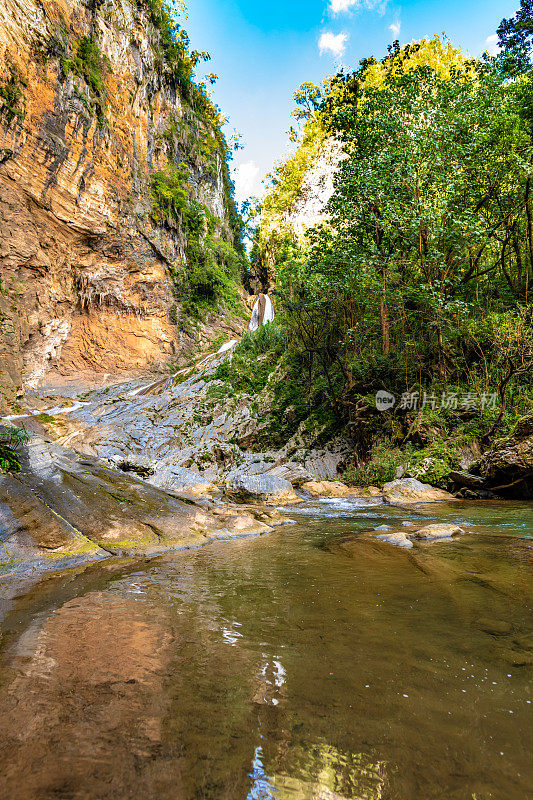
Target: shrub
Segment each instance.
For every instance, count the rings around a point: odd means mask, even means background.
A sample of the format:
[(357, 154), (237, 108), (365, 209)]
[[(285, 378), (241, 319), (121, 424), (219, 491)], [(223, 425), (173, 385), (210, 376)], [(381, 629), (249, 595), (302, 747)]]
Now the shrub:
[(20, 452), (21, 448), (29, 439), (29, 435), (25, 430), (12, 426), (0, 426), (0, 473), (17, 472), (20, 468)]
[(391, 449), (384, 444), (379, 444), (373, 450), (370, 460), (364, 466), (349, 465), (344, 472), (342, 477), (347, 483), (360, 486), (381, 485), (395, 479), (398, 467), (405, 466), (406, 458), (406, 454), (395, 448)]
[(169, 162), (163, 170), (153, 173), (151, 178), (152, 220), (157, 224), (177, 225), (181, 221), (188, 206), (190, 187), (188, 182), (189, 174), (186, 165), (182, 164), (176, 165)]
[(4, 85), (0, 87), (0, 96), (1, 100), (0, 109), (0, 115), (4, 116), (8, 125), (12, 122), (15, 117), (21, 122), (24, 117), (23, 94), (23, 88), (27, 85), (14, 66), (10, 67), (10, 78)]

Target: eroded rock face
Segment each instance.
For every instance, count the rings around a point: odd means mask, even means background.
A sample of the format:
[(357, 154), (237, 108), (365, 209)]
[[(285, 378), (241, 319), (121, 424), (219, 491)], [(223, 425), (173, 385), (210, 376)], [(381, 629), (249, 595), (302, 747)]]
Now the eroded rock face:
[(200, 544), (222, 535), (228, 536), (235, 532), (262, 533), (269, 529), (270, 524), (279, 524), (279, 514), (275, 520), (263, 509), (253, 512), (246, 508), (212, 503), (206, 500), (195, 502), (186, 493), (182, 496), (175, 492), (169, 493), (114, 469), (104, 466), (96, 458), (84, 457), (36, 436), (22, 455), (22, 470), (15, 475), (0, 476), (0, 538), (2, 546), (0, 561), (39, 562), (41, 566), (49, 558), (56, 559), (61, 556), (89, 556), (93, 558), (113, 554), (156, 553), (175, 546), (187, 546)]
[[(164, 368), (193, 342), (179, 330), (169, 266), (183, 261), (185, 241), (181, 232), (151, 218), (150, 176), (170, 162), (187, 161), (193, 196), (210, 209), (224, 230), (229, 230), (223, 179), (224, 164), (218, 152), (208, 159), (201, 155), (204, 140), (213, 134), (164, 78), (158, 33), (149, 20), (148, 8), (131, 0), (111, 0), (103, 5), (76, 0), (69, 4), (53, 0), (0, 0), (0, 88), (11, 87), (11, 105), (0, 97), (0, 316), (0, 411), (27, 385), (31, 388), (53, 387), (72, 380), (76, 386), (96, 385)], [(73, 66), (84, 36), (89, 38), (102, 54), (102, 66), (97, 70), (105, 88), (106, 101), (101, 103), (90, 83), (90, 68)]]
[(406, 478), (404, 479), (398, 479), (385, 484), (383, 488), (384, 501), (395, 504), (440, 501), (438, 500), (454, 500), (455, 498), (450, 493), (436, 488), (412, 478)]
[(212, 483), (207, 481), (198, 473), (182, 467), (170, 466), (166, 466), (154, 476), (148, 479), (151, 484), (160, 488), (191, 494), (195, 496), (204, 496), (216, 490), (216, 486)]
[(533, 497), (533, 414), (519, 422), (511, 436), (497, 440), (479, 464), (479, 470), (485, 479), (485, 486), (507, 496), (526, 497)]

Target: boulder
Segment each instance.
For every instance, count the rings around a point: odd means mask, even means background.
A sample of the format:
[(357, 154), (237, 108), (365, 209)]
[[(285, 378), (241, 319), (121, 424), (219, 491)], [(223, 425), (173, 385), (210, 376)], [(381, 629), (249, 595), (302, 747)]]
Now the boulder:
[(512, 435), (495, 441), (491, 449), (484, 457), (478, 465), (478, 471), (484, 476), (486, 487), (506, 496), (521, 498), (533, 498), (533, 415), (529, 415), (518, 423)]
[(382, 491), (379, 487), (373, 486), (368, 486), (366, 487), (352, 487), (351, 492), (356, 495), (366, 497), (375, 497), (380, 496), (384, 493)]
[(314, 497), (343, 497), (349, 494), (353, 494), (353, 490), (345, 484), (339, 481), (330, 481), (324, 480), (322, 481), (308, 481), (302, 484), (302, 489), (306, 491)]
[(182, 467), (170, 465), (164, 467), (154, 475), (148, 479), (148, 482), (157, 487), (162, 489), (185, 493), (200, 497), (210, 493), (216, 489), (215, 485), (204, 478), (198, 473), (192, 470)]
[(457, 525), (452, 523), (435, 523), (426, 526), (414, 532), (409, 534), (410, 538), (418, 539), (427, 541), (432, 540), (450, 538), (457, 535), (464, 534), (464, 530)]
[(304, 482), (309, 481), (311, 477), (306, 469), (300, 464), (296, 462), (285, 461), (264, 470), (265, 473), (276, 477), (280, 477), (290, 482), (294, 485), (300, 485)]
[(464, 487), (469, 487), (474, 489), (483, 488), (485, 484), (485, 479), (481, 476), (472, 474), (465, 471), (453, 471), (449, 473), (449, 477), (456, 485)]
[(385, 501), (392, 504), (405, 504), (449, 500), (455, 500), (454, 496), (447, 492), (436, 488), (428, 484), (424, 484), (413, 478), (402, 478), (385, 484), (383, 488), (383, 493)]
[(290, 482), (284, 479), (270, 475), (251, 475), (243, 473), (238, 473), (227, 479), (225, 493), (229, 498), (242, 502), (250, 501), (255, 502), (285, 503), (292, 502), (297, 502), (301, 499), (296, 495)]
[(381, 540), (401, 547), (408, 548), (412, 548), (413, 544), (410, 540), (405, 533), (399, 532), (394, 532), (392, 533), (381, 534), (376, 537)]

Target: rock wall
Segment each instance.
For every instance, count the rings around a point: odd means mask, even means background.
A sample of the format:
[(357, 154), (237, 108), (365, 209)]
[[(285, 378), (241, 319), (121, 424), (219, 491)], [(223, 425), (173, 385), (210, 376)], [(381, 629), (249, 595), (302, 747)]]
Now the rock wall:
[[(185, 243), (179, 230), (155, 224), (151, 218), (150, 175), (171, 160), (188, 163), (194, 196), (210, 209), (227, 231), (228, 209), (224, 189), (225, 164), (220, 152), (204, 153), (203, 143), (213, 136), (207, 125), (162, 77), (160, 38), (144, 6), (127, 0), (71, 0), (0, 0), (0, 410), (4, 410), (25, 387), (36, 388), (63, 386), (69, 379), (82, 387), (164, 368), (192, 342), (181, 330), (169, 269), (183, 262)], [(103, 96), (89, 62), (86, 70), (74, 67), (81, 41), (92, 41), (102, 55)]]

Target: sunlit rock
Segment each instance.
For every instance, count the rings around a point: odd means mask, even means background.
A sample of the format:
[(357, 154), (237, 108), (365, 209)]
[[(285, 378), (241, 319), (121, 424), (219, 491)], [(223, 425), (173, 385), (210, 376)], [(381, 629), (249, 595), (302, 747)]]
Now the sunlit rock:
[(302, 485), (302, 489), (306, 491), (314, 497), (343, 497), (350, 494), (353, 494), (353, 489), (349, 487), (345, 484), (339, 481), (308, 481)]
[(404, 504), (402, 503), (430, 502), (442, 500), (454, 500), (454, 496), (445, 491), (423, 483), (413, 478), (404, 478), (395, 480), (384, 485), (383, 490), (384, 498), (386, 502)]
[(455, 524), (434, 523), (436, 524), (430, 524), (414, 532), (409, 534), (410, 538), (425, 540), (441, 539), (450, 538), (462, 534), (465, 532), (462, 528)]
[(188, 493), (197, 496), (203, 496), (215, 490), (216, 486), (203, 478), (200, 474), (192, 470), (177, 466), (170, 465), (164, 467), (153, 476), (149, 478), (149, 483), (157, 487), (164, 489)]

